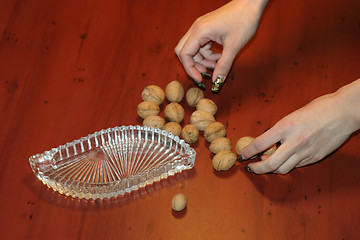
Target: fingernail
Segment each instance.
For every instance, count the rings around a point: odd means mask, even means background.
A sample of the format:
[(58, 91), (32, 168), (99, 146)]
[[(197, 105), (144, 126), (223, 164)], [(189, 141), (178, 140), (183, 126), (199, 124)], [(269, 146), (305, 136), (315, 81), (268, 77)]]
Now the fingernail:
[(213, 84), (212, 89), (211, 89), (213, 93), (218, 93), (220, 90), (224, 83), (224, 77), (219, 75), (215, 80)]
[(252, 169), (248, 166), (245, 166), (244, 168), (247, 172), (252, 173), (253, 173)]
[(212, 77), (212, 75), (208, 73), (201, 73), (202, 77), (205, 79), (211, 79)]
[(195, 85), (200, 88), (203, 89), (205, 89), (206, 88), (204, 83), (196, 81), (195, 79), (194, 81)]

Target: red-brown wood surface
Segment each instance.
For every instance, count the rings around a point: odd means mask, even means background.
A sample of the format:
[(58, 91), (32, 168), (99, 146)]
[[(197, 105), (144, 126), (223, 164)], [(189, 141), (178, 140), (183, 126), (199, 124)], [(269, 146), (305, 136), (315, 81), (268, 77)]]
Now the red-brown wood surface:
[[(29, 1), (1, 0), (0, 5), (0, 195), (0, 239), (340, 239), (360, 239), (359, 175), (360, 139), (356, 134), (336, 152), (318, 164), (295, 170), (284, 176), (272, 174), (260, 176), (244, 172), (245, 163), (237, 163), (229, 172), (214, 172), (208, 145), (202, 136), (193, 146), (198, 152), (194, 168), (122, 197), (100, 201), (87, 201), (64, 196), (49, 189), (34, 176), (28, 161), (29, 157), (105, 128), (124, 125), (141, 125), (136, 110), (144, 86), (156, 84), (164, 88), (168, 82), (177, 78), (187, 89), (194, 85), (186, 75), (173, 50), (178, 41), (196, 18), (226, 3), (226, 1), (172, 0), (146, 1), (51, 1), (39, 0)], [(317, 97), (331, 92), (360, 77), (360, 1), (297, 1), (273, 0), (267, 7), (256, 35), (237, 58), (227, 82), (219, 95), (212, 95), (208, 87), (204, 95), (215, 101), (219, 109), (215, 119), (227, 125), (227, 134), (233, 144), (244, 135), (257, 136), (283, 117)], [(189, 205), (183, 212), (176, 214), (171, 211), (171, 199), (176, 192), (186, 193)], [(192, 109), (183, 100), (186, 115), (183, 125), (188, 123)]]

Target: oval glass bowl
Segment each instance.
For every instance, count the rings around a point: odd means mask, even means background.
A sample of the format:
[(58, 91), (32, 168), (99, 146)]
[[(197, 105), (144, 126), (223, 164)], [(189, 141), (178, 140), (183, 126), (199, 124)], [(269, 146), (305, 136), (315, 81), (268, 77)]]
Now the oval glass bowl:
[(29, 161), (34, 174), (47, 186), (67, 196), (89, 199), (102, 199), (120, 196), (175, 174), (194, 167), (196, 151), (178, 137), (159, 129), (137, 126), (123, 126), (103, 130), (45, 152), (30, 157)]

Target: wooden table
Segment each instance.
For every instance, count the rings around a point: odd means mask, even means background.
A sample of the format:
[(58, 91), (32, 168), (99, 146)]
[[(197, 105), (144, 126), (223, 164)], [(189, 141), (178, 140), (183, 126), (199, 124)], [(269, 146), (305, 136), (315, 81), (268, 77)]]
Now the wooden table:
[[(0, 5), (0, 160), (0, 239), (339, 239), (360, 239), (359, 175), (360, 139), (357, 133), (336, 152), (318, 164), (294, 170), (287, 175), (254, 175), (244, 171), (245, 163), (238, 163), (228, 172), (217, 172), (213, 170), (208, 144), (203, 137), (193, 146), (197, 152), (195, 168), (122, 197), (100, 201), (88, 201), (64, 196), (44, 186), (33, 174), (28, 161), (29, 157), (105, 128), (124, 125), (142, 125), (135, 108), (141, 101), (141, 92), (146, 85), (155, 84), (164, 88), (168, 82), (177, 79), (187, 89), (193, 86), (174, 53), (177, 42), (196, 18), (226, 3), (228, 1), (165, 0), (157, 1), (47, 1), (41, 0), (27, 1), (1, 0)], [(215, 119), (227, 125), (228, 136), (234, 144), (242, 136), (257, 136), (288, 114), (321, 95), (335, 91), (340, 87), (360, 77), (360, 4), (359, 0), (339, 1), (294, 1), (276, 0), (268, 5), (256, 35), (237, 58), (227, 82), (219, 95), (212, 95), (209, 85), (204, 94), (220, 107)], [(176, 192), (186, 193), (189, 205), (183, 212), (176, 214), (171, 210), (171, 199)], [(183, 101), (186, 115), (183, 125), (188, 123), (193, 109)]]

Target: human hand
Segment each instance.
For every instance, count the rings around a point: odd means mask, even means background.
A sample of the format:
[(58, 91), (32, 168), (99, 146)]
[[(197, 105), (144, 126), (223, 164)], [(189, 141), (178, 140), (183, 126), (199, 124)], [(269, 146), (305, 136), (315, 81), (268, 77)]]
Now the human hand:
[[(262, 161), (249, 163), (247, 170), (259, 174), (273, 172), (281, 174), (285, 174), (294, 168), (300, 167), (317, 162), (335, 150), (346, 141), (353, 132), (359, 129), (359, 119), (353, 116), (359, 115), (359, 111), (358, 104), (360, 100), (359, 90), (360, 88), (360, 82), (358, 79), (357, 84), (357, 92), (348, 87), (341, 91), (318, 98), (302, 108), (283, 118), (270, 129), (258, 137), (249, 145), (240, 152), (240, 156), (244, 159), (248, 159), (253, 156), (264, 151), (280, 140), (281, 144), (277, 150), (269, 157), (263, 156)], [(351, 90), (350, 94), (344, 94), (348, 88)]]
[[(201, 73), (206, 73), (206, 68), (214, 68), (213, 75), (213, 82), (219, 75), (224, 82), (230, 70), (234, 60), (237, 54), (254, 35), (258, 26), (262, 13), (268, 1), (269, 0), (258, 0), (254, 1), (244, 0), (234, 0), (218, 9), (203, 16), (197, 19), (176, 46), (175, 51), (188, 75), (198, 82), (202, 82), (202, 77)], [(212, 43), (215, 42), (223, 46), (222, 53), (214, 53), (211, 49)]]

